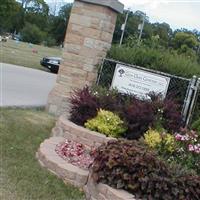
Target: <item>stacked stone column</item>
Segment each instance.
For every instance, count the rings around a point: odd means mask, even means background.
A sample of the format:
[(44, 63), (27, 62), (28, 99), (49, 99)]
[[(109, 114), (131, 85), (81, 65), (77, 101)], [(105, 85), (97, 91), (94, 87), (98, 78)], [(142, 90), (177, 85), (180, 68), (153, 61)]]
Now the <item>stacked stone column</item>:
[(53, 113), (58, 116), (64, 113), (67, 114), (70, 108), (70, 97), (73, 90), (78, 88), (82, 88), (86, 85), (90, 86), (95, 82), (97, 75), (97, 66), (106, 55), (107, 51), (110, 49), (116, 22), (117, 13), (123, 11), (123, 5), (116, 0), (75, 0), (71, 13), (66, 34), (63, 52), (62, 56), (63, 60), (59, 70), (56, 85), (50, 93), (48, 99), (47, 108), (50, 113)]

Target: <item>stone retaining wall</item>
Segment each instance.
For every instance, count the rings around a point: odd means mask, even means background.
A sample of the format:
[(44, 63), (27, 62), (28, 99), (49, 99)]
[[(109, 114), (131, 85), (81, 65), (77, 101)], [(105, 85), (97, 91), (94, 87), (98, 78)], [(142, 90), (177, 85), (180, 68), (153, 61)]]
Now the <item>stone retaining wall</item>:
[(79, 126), (68, 120), (66, 116), (64, 115), (62, 115), (58, 120), (55, 127), (53, 128), (52, 132), (52, 136), (58, 136), (63, 137), (67, 139), (82, 143), (82, 144), (91, 148), (100, 146), (101, 144), (106, 143), (110, 140), (116, 140), (116, 139), (111, 137), (107, 137), (104, 135), (97, 132), (91, 131), (83, 127)]
[(95, 183), (91, 177), (89, 177), (88, 180), (87, 185), (83, 187), (86, 197), (87, 200), (136, 200), (135, 196), (123, 190), (121, 190), (115, 189), (105, 184), (100, 183), (98, 184)]
[(69, 184), (69, 183), (84, 190), (86, 196), (86, 200), (135, 200), (135, 197), (131, 194), (123, 190), (119, 190), (112, 188), (107, 185), (103, 184), (96, 184), (90, 176), (89, 178), (89, 171), (87, 170), (80, 169), (80, 168), (73, 165), (72, 165), (60, 157), (55, 151), (56, 145), (65, 140), (65, 138), (61, 137), (52, 137), (48, 139), (47, 139), (42, 143), (41, 144), (36, 156), (42, 166), (46, 168), (53, 173), (63, 180), (65, 184)]
[(42, 143), (41, 144), (36, 156), (42, 166), (47, 168), (50, 171), (56, 175), (63, 180), (66, 184), (69, 183), (77, 187), (78, 187), (82, 188), (87, 182), (89, 172), (88, 170), (84, 170), (69, 163), (59, 156), (55, 151), (56, 145), (64, 141), (64, 138), (60, 137), (52, 137), (48, 139), (47, 139)]

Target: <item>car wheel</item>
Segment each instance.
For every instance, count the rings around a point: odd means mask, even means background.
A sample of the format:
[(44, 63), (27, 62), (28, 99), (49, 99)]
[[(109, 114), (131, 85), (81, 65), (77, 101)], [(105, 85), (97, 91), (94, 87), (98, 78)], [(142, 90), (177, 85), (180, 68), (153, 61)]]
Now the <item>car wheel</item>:
[(49, 70), (53, 73), (58, 73), (58, 70), (53, 69)]

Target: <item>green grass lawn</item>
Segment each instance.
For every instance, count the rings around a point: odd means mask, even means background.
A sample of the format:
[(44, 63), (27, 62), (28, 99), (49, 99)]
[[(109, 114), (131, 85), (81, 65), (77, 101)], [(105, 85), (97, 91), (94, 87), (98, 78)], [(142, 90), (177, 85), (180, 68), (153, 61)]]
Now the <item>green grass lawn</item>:
[(1, 152), (0, 173), (0, 199), (3, 200), (79, 200), (84, 199), (83, 193), (82, 193), (77, 189), (69, 185), (67, 186), (54, 175), (50, 173), (45, 169), (40, 166), (35, 156), (35, 154), (40, 144), (44, 139), (49, 137), (51, 129), (55, 123), (55, 119), (43, 111), (28, 109), (25, 110), (12, 108), (14, 109), (0, 109), (0, 147)]
[[(6, 42), (0, 42), (0, 62), (12, 64), (19, 65), (26, 67), (28, 67), (38, 69), (44, 69), (40, 64), (40, 60), (45, 56), (61, 56), (61, 49), (57, 48), (50, 48), (38, 45), (32, 45), (32, 47), (30, 47), (28, 43), (23, 42), (15, 43), (17, 42), (13, 40), (9, 40)], [(39, 52), (37, 53), (33, 53), (32, 50), (35, 49)]]

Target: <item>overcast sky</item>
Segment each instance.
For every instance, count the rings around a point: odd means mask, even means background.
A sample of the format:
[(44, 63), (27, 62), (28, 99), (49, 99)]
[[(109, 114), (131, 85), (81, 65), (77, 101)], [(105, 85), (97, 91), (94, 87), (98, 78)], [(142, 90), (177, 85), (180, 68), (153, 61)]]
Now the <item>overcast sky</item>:
[[(118, 0), (121, 2), (125, 5), (125, 8), (129, 8), (133, 11), (140, 10), (146, 13), (149, 18), (150, 22), (165, 22), (169, 24), (173, 29), (180, 28), (186, 28), (191, 30), (196, 29), (200, 31), (200, 0)], [(45, 0), (48, 2), (54, 2), (57, 0)], [(73, 2), (73, 0), (64, 0), (62, 1), (69, 2)]]

